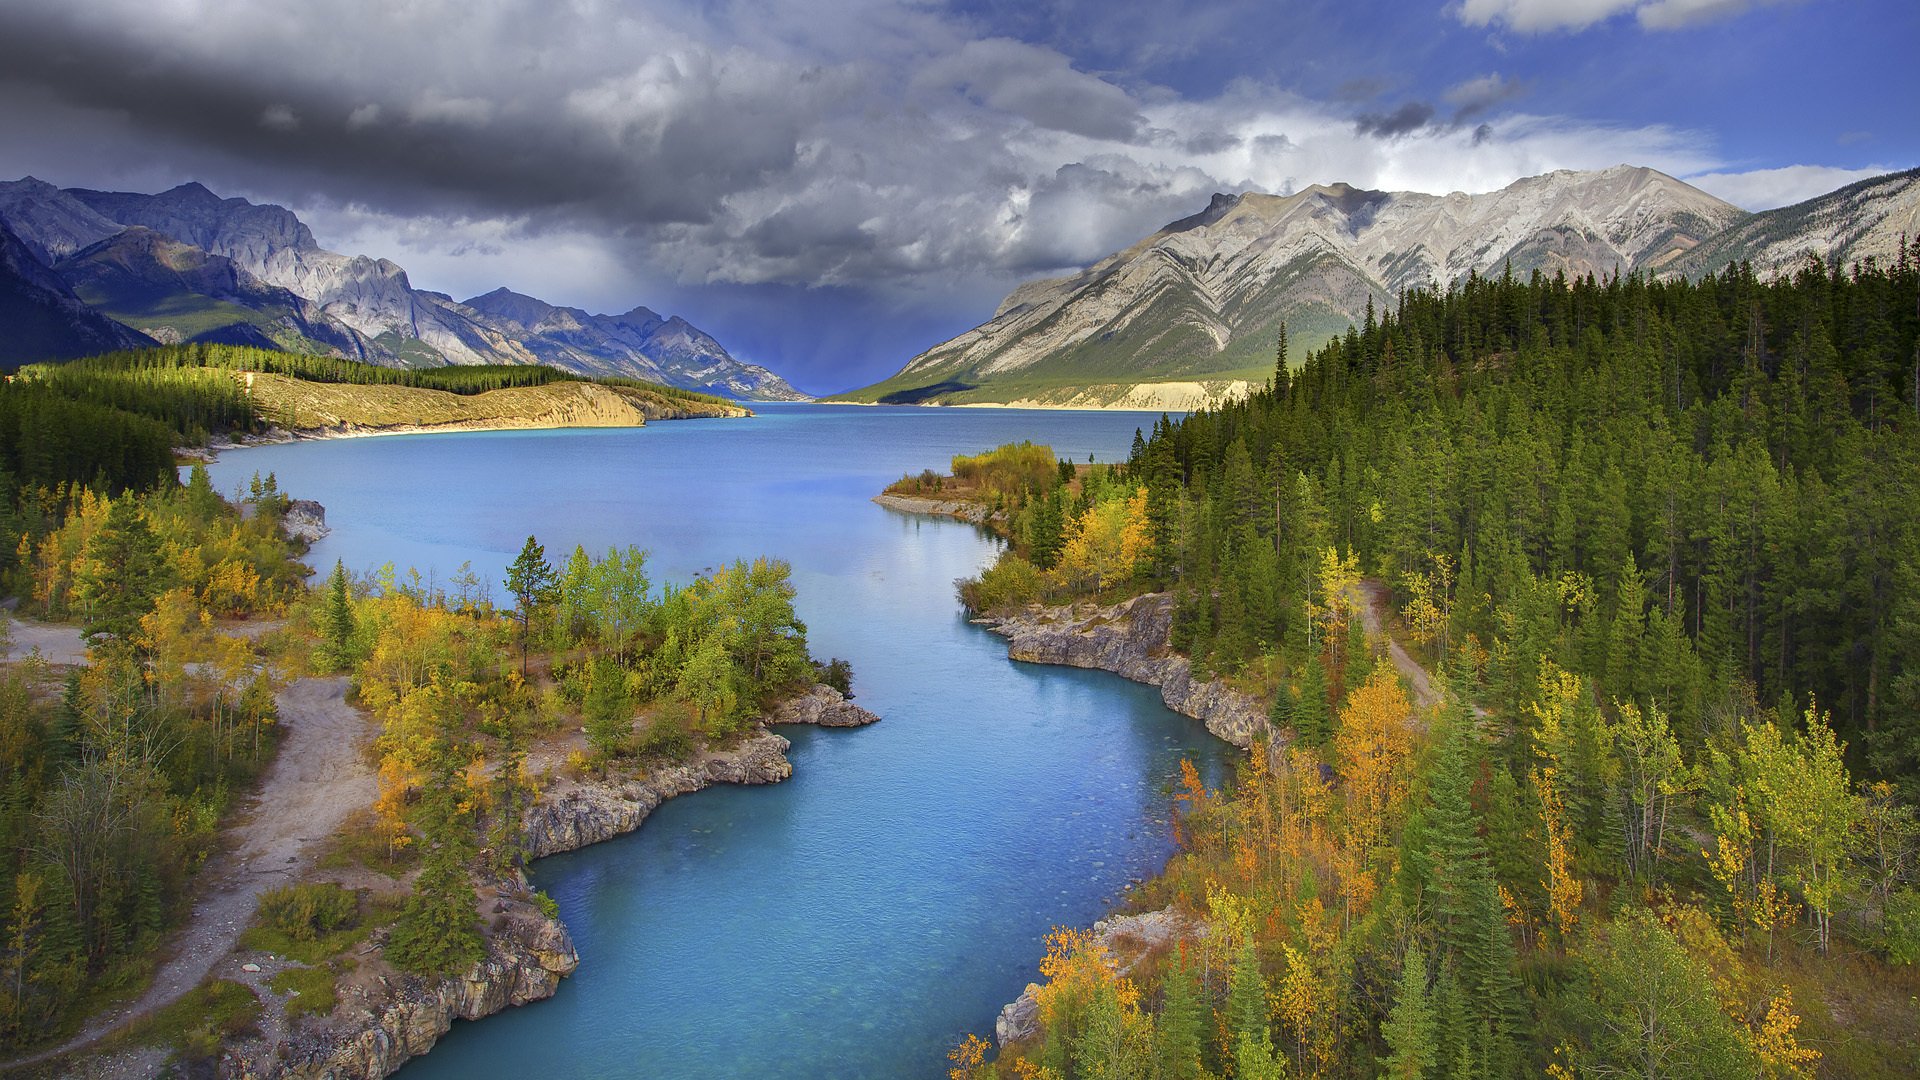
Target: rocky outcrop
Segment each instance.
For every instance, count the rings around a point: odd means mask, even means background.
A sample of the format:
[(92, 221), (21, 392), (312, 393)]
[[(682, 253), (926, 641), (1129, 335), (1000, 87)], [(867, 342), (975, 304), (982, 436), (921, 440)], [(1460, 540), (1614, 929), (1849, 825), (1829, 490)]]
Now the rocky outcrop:
[(604, 780), (565, 781), (543, 793), (539, 803), (527, 811), (524, 828), (525, 848), (532, 859), (573, 850), (635, 830), (664, 800), (703, 789), (716, 783), (767, 784), (787, 779), (793, 770), (784, 755), (790, 744), (786, 738), (761, 730), (725, 751), (709, 754), (692, 763), (658, 770), (642, 778), (612, 778)]
[(456, 1019), (479, 1019), (507, 1008), (552, 996), (561, 978), (577, 969), (579, 958), (565, 926), (526, 903), (500, 904), (488, 932), (487, 957), (463, 975), (436, 981), (390, 972), (377, 976), (380, 993), (364, 1003), (343, 1005), (326, 1023), (302, 1029), (261, 1057), (250, 1060), (234, 1056), (223, 1062), (225, 1075), (248, 1080), (272, 1076), (286, 1080), (342, 1080), (387, 1077), (412, 1058), (428, 1052)]
[[(1130, 915), (1117, 915), (1095, 922), (1090, 934), (1113, 962), (1118, 975), (1125, 978), (1148, 955), (1168, 949), (1178, 940), (1203, 938), (1207, 931), (1205, 924), (1171, 907), (1160, 910)], [(995, 1022), (996, 1044), (1003, 1049), (1013, 1043), (1029, 1039), (1041, 1033), (1036, 996), (1038, 985), (1030, 983), (1016, 1000), (1004, 1007)]]
[(1170, 650), (1174, 600), (1166, 594), (1149, 594), (1108, 607), (1035, 608), (1016, 615), (980, 620), (985, 626), (1009, 639), (1008, 654), (1014, 660), (1105, 670), (1134, 681), (1158, 687), (1167, 707), (1204, 723), (1212, 734), (1243, 748), (1268, 729), (1267, 714), (1257, 700), (1216, 680), (1196, 679), (1190, 661)]
[(889, 509), (907, 513), (949, 517), (977, 525), (985, 525), (991, 522), (1005, 522), (1005, 513), (993, 513), (988, 506), (975, 502), (884, 493), (873, 497), (871, 501)]
[(865, 726), (879, 720), (877, 715), (853, 703), (833, 688), (823, 685), (816, 685), (806, 693), (789, 699), (779, 704), (765, 716), (765, 722), (769, 724), (801, 724), (837, 728)]
[(281, 520), (282, 529), (289, 537), (311, 544), (320, 540), (330, 533), (330, 528), (326, 525), (324, 507), (316, 501), (295, 499), (289, 502)]

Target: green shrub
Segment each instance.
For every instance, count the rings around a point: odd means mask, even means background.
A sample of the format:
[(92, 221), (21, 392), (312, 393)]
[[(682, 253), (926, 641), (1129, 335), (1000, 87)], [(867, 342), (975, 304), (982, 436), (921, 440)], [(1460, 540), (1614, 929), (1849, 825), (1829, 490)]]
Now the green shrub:
[(328, 966), (290, 968), (275, 974), (269, 982), (270, 988), (283, 995), (291, 995), (285, 1006), (289, 1018), (304, 1015), (325, 1015), (332, 1012), (338, 1001), (336, 989), (337, 972)]
[(637, 744), (637, 751), (641, 756), (663, 762), (674, 763), (684, 761), (691, 756), (695, 748), (683, 706), (674, 703), (661, 706)]
[(1889, 897), (1886, 907), (1884, 932), (1886, 949), (1889, 961), (1895, 964), (1910, 966), (1920, 961), (1920, 890), (1907, 889), (1895, 892)]
[(959, 580), (956, 585), (960, 601), (971, 611), (977, 614), (1012, 610), (1037, 601), (1042, 597), (1045, 584), (1044, 575), (1025, 558), (1009, 550), (1003, 553), (993, 566), (984, 571), (978, 578)]
[(268, 892), (261, 897), (258, 920), (263, 926), (298, 941), (311, 942), (322, 936), (353, 926), (358, 914), (358, 899), (355, 893), (331, 882), (289, 885)]

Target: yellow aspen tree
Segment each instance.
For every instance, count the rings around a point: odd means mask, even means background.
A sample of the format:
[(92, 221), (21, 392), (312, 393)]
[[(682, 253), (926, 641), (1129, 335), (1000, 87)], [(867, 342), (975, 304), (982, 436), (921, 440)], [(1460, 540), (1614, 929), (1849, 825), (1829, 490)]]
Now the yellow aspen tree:
[(1553, 922), (1563, 937), (1570, 934), (1578, 919), (1578, 910), (1582, 896), (1582, 885), (1574, 874), (1571, 841), (1563, 805), (1555, 783), (1555, 768), (1551, 765), (1532, 770), (1531, 777), (1540, 801), (1546, 850), (1544, 863), (1548, 876), (1542, 883), (1546, 890)]
[(1784, 985), (1770, 1001), (1765, 1014), (1752, 1033), (1753, 1045), (1771, 1077), (1810, 1077), (1822, 1056), (1819, 1051), (1799, 1044), (1795, 1033), (1802, 1019), (1794, 1012), (1790, 987)]

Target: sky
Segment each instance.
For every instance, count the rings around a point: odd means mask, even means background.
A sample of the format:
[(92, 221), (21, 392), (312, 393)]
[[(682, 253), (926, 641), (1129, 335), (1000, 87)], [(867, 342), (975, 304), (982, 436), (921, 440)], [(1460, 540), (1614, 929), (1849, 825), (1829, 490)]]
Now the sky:
[(766, 364), (808, 392), (843, 390), (888, 376), (914, 354), (985, 320), (1016, 283), (1073, 271), (1207, 205), (1214, 191), (1288, 192), (1317, 182), (1425, 192), (1486, 191), (1555, 168), (1656, 167), (1750, 210), (1786, 205), (1864, 177), (1920, 165), (1920, 3), (1896, 0), (726, 0), (7, 0), (0, 7), (0, 178), (32, 175), (61, 185), (154, 192), (193, 179), (220, 193), (292, 207), (331, 250), (392, 258), (416, 285), (465, 299), (503, 285), (560, 304), (616, 313), (640, 305), (688, 317), (744, 360)]

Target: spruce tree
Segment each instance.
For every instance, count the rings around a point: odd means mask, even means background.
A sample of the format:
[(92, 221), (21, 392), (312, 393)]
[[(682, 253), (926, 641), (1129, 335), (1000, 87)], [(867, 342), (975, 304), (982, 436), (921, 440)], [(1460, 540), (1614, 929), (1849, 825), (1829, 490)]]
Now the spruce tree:
[(331, 670), (345, 670), (352, 666), (353, 640), (356, 629), (356, 623), (349, 580), (342, 560), (337, 559), (335, 567), (329, 577), (320, 618), (321, 647), (320, 657)]
[(1317, 655), (1309, 658), (1301, 673), (1298, 703), (1293, 711), (1293, 722), (1296, 735), (1303, 744), (1314, 747), (1324, 747), (1332, 736), (1334, 724), (1325, 670)]
[(1403, 959), (1401, 976), (1391, 1011), (1381, 1026), (1381, 1034), (1390, 1051), (1381, 1075), (1388, 1080), (1420, 1080), (1433, 1074), (1438, 1063), (1438, 1047), (1435, 1015), (1427, 991), (1427, 965), (1424, 957), (1412, 950)]

